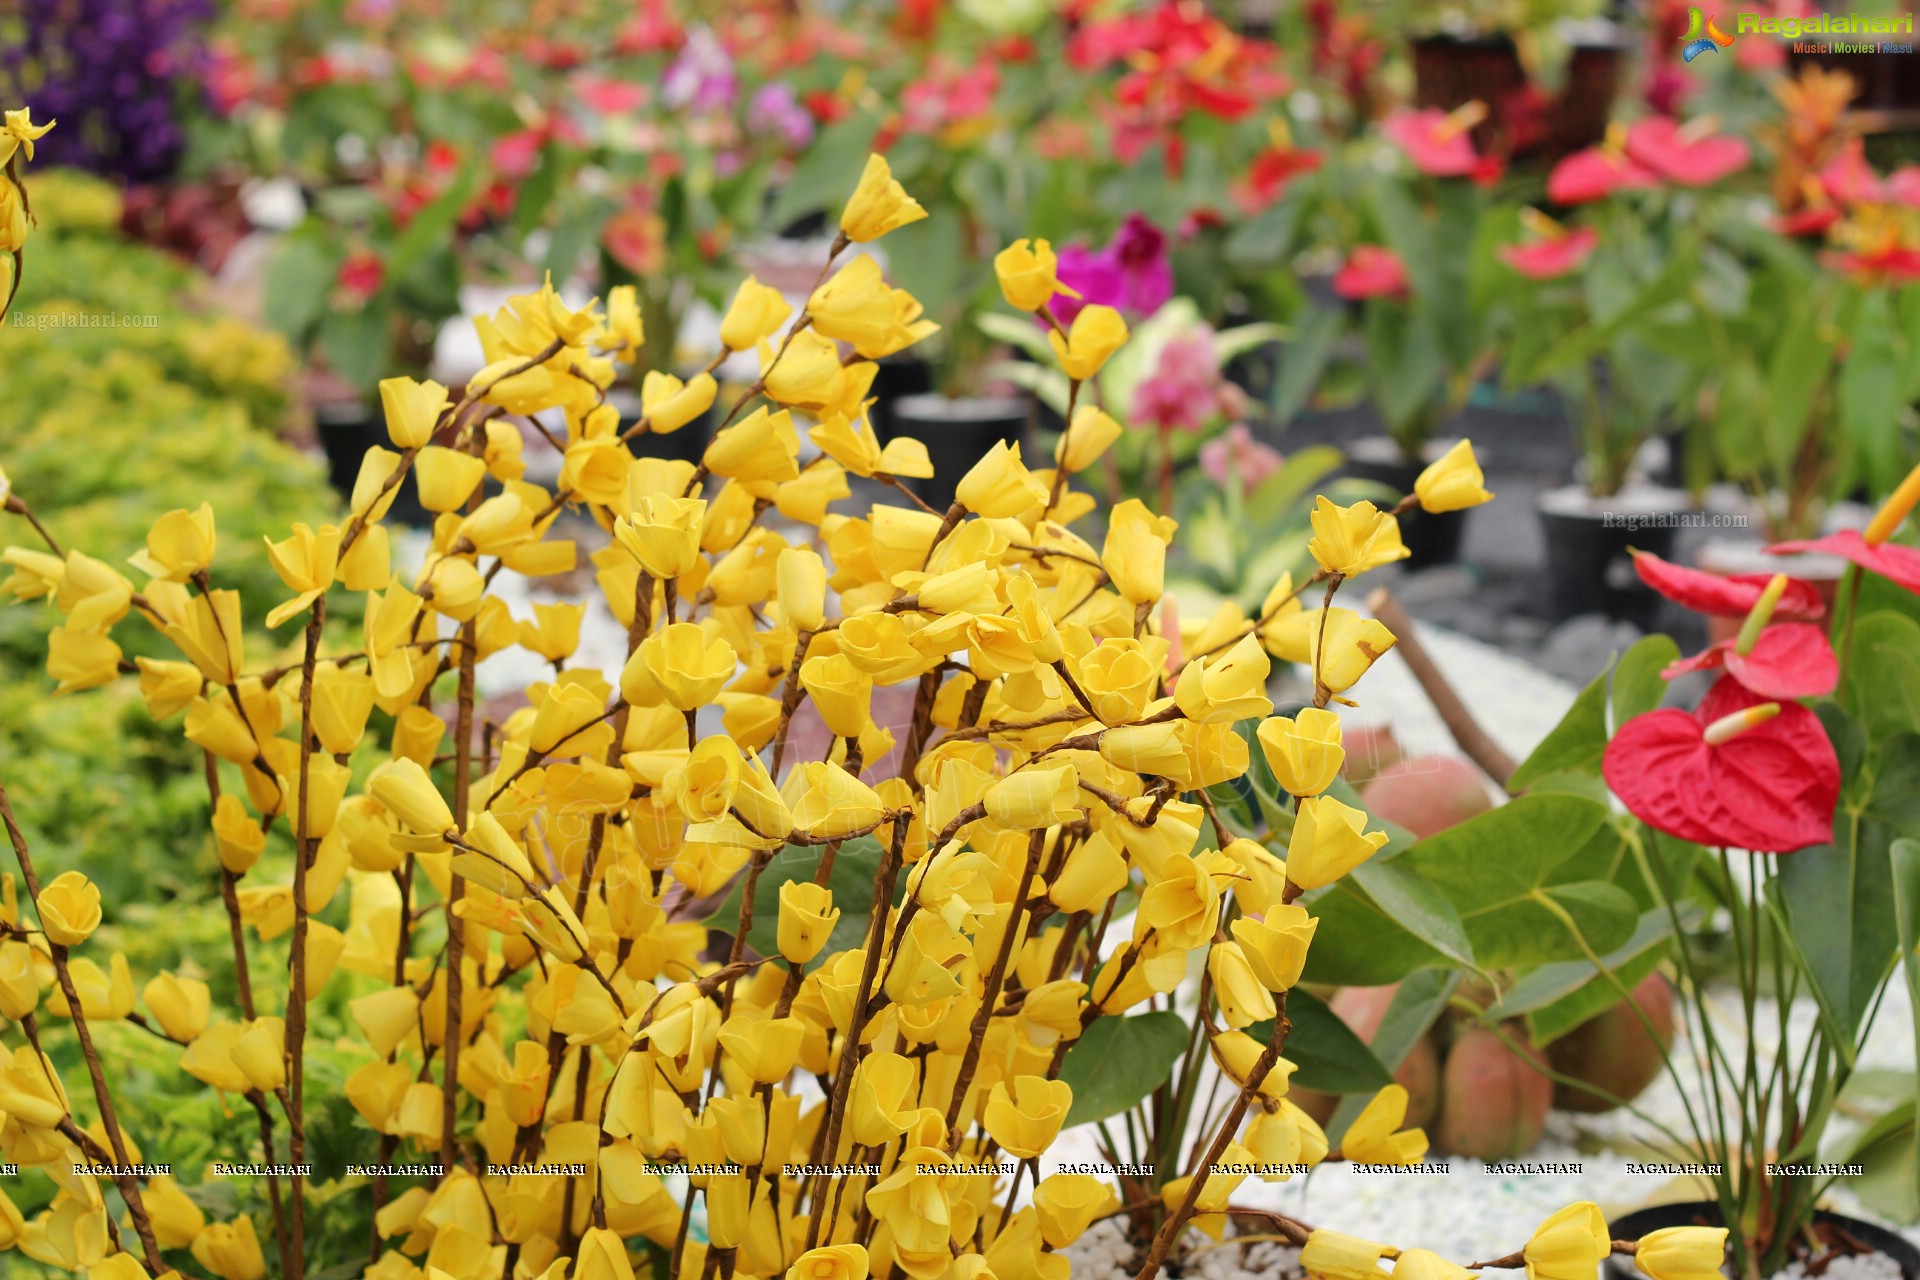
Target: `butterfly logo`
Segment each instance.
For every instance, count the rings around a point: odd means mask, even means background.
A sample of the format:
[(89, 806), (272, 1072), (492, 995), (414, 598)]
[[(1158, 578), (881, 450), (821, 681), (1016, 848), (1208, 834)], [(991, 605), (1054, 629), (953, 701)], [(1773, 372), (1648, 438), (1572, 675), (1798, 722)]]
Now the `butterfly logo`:
[(1690, 6), (1687, 30), (1680, 38), (1684, 43), (1682, 55), (1684, 61), (1690, 63), (1700, 54), (1726, 48), (1733, 44), (1735, 38), (1718, 28), (1714, 15), (1705, 14), (1699, 6)]

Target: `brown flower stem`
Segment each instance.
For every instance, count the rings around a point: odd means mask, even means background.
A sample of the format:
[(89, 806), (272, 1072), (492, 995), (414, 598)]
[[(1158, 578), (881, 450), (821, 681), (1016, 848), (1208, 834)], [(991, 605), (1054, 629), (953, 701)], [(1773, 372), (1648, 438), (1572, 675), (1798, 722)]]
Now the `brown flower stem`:
[(1015, 889), (1007, 924), (985, 983), (981, 1004), (976, 1011), (969, 1030), (969, 1037), (944, 1118), (949, 1131), (948, 1150), (957, 1151), (965, 1131), (959, 1120), (977, 1068), (988, 1026), (1001, 991), (1028, 905), (1028, 891), (1039, 865), (1040, 856), (1046, 844), (1045, 828), (1031, 832), (1023, 873)]
[[(896, 821), (890, 843), (880, 865), (860, 980), (822, 1128), (824, 1161), (829, 1163), (837, 1152), (853, 1075), (860, 1055), (861, 1038), (867, 1021), (867, 1005), (877, 978), (886, 919), (893, 897), (895, 880), (902, 861), (909, 822)], [(823, 1174), (813, 1179), (811, 1190), (812, 1206), (805, 1248), (811, 1250), (818, 1244), (826, 1202), (827, 1177)]]
[(792, 660), (789, 665), (781, 700), (780, 717), (773, 742), (771, 776), (777, 784), (783, 764), (791, 722), (802, 696), (800, 672), (813, 636), (812, 630), (798, 632)]
[(297, 1169), (304, 1159), (304, 1046), (307, 1028), (307, 943), (311, 911), (306, 899), (307, 872), (314, 853), (310, 840), (310, 769), (313, 750), (313, 684), (327, 597), (323, 591), (312, 603), (306, 628), (299, 695), (300, 725), (297, 811), (295, 815), (295, 860), (293, 876), (294, 917), (291, 946), (291, 977), (284, 1028), (288, 1083), (284, 1102), (290, 1114), (289, 1154), (294, 1170), (290, 1175), (291, 1217), (287, 1251), (291, 1280), (304, 1276), (305, 1258), (304, 1179)]
[[(106, 1083), (105, 1074), (68, 963), (68, 947), (49, 940), (49, 952), (90, 1077), (93, 1093), (113, 1154), (113, 1164), (124, 1169), (130, 1165), (125, 1139)], [(137, 1180), (129, 1175), (116, 1175), (114, 1180), (126, 1201), (142, 1243), (147, 1267), (155, 1276), (163, 1272), (157, 1241)], [(21, 869), (23, 880), (38, 914), (41, 887), (31, 861), (27, 843), (12, 810), (4, 786), (0, 784), (0, 814)], [(32, 1016), (22, 1020), (23, 1027), (32, 1027)]]
[(1447, 728), (1456, 745), (1497, 784), (1504, 788), (1517, 767), (1516, 762), (1493, 741), (1420, 643), (1413, 621), (1389, 590), (1380, 587), (1367, 598), (1367, 609), (1396, 636), (1396, 649), (1404, 659)]
[[(463, 961), (466, 930), (455, 909), (463, 895), (465, 879), (456, 871), (451, 874), (444, 918), (447, 930), (446, 987), (440, 1164), (450, 1173), (456, 1162), (459, 1091), (459, 1063), (462, 1047)], [(461, 625), (456, 728), (453, 812), (461, 829), (466, 830), (470, 797), (475, 693), (476, 622), (471, 619)]]
[[(1524, 1249), (1490, 1260), (1472, 1262), (1464, 1265), (1467, 1270), (1500, 1269), (1521, 1269), (1527, 1265)], [(1637, 1240), (1615, 1239), (1610, 1241), (1610, 1253), (1631, 1256), (1637, 1253), (1639, 1245)]]
[(1334, 692), (1325, 684), (1321, 674), (1325, 653), (1325, 636), (1333, 599), (1344, 579), (1344, 575), (1335, 571), (1329, 576), (1322, 607), (1317, 640), (1313, 649), (1314, 706), (1324, 708)]
[(59, 544), (30, 508), (27, 503), (16, 494), (11, 494), (6, 498), (3, 509), (8, 512), (22, 516), (45, 543), (51, 553), (64, 559), (65, 553)]
[(1248, 1080), (1241, 1088), (1214, 1136), (1205, 1158), (1193, 1174), (1181, 1202), (1162, 1224), (1155, 1236), (1135, 1280), (1151, 1280), (1157, 1274), (1173, 1243), (1189, 1219), (1212, 1170), (1237, 1132), (1252, 1099), (1283, 1051), (1290, 1029), (1286, 1005), (1287, 992), (1280, 992), (1277, 997), (1278, 1008), (1268, 1043), (1250, 1069)]
[[(1056, 459), (1053, 478), (1046, 510), (1049, 515), (1057, 508), (1066, 486), (1068, 473), (1064, 464), (1078, 400), (1082, 384), (1079, 379), (1070, 379), (1067, 406), (1062, 432), (1056, 448)], [(1046, 320), (1057, 330), (1059, 326), (1050, 313), (1046, 313)]]

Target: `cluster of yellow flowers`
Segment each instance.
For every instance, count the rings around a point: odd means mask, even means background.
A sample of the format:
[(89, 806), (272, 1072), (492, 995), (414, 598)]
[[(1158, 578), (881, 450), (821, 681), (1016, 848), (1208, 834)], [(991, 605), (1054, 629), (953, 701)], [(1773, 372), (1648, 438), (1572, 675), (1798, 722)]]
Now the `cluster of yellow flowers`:
[(31, 216), (25, 189), (18, 180), (18, 156), (31, 161), (34, 155), (35, 143), (53, 127), (54, 122), (34, 125), (26, 108), (7, 110), (0, 119), (0, 256), (0, 310), (0, 325), (4, 325), (6, 316), (18, 287), (23, 250), (31, 225)]
[[(148, 708), (202, 749), (243, 1008), (215, 1011), (205, 982), (166, 971), (135, 992), (128, 963), (72, 956), (103, 918), (99, 891), (74, 869), (43, 885), (0, 793), (38, 929), (5, 900), (0, 1007), (27, 1035), (0, 1074), (5, 1158), (52, 1175), (59, 1195), (29, 1222), (0, 1194), (0, 1245), (107, 1280), (165, 1275), (177, 1250), (222, 1280), (260, 1280), (268, 1264), (252, 1218), (210, 1223), (171, 1178), (142, 1171), (88, 1033), (89, 1021), (134, 1019), (178, 1045), (184, 1074), (251, 1104), (269, 1163), (279, 1120), (291, 1161), (271, 1183), (280, 1273), (307, 1269), (304, 1070), (309, 1000), (343, 982), (368, 1055), (344, 1090), (372, 1135), (377, 1279), (631, 1280), (636, 1239), (672, 1254), (673, 1275), (823, 1280), (1066, 1277), (1062, 1248), (1125, 1205), (1102, 1178), (1039, 1169), (1074, 1100), (1060, 1066), (1087, 1026), (1173, 994), (1204, 959), (1198, 1018), (1238, 1096), (1192, 1174), (1165, 1183), (1140, 1274), (1152, 1276), (1192, 1223), (1219, 1235), (1244, 1168), (1290, 1169), (1331, 1158), (1325, 1133), (1287, 1098), (1286, 1007), (1317, 925), (1298, 895), (1336, 882), (1386, 841), (1326, 791), (1343, 759), (1333, 701), (1394, 643), (1384, 626), (1331, 604), (1341, 581), (1404, 555), (1395, 511), (1319, 502), (1308, 582), (1280, 581), (1257, 619), (1229, 607), (1183, 639), (1155, 632), (1172, 520), (1133, 500), (1112, 509), (1098, 549), (1068, 527), (1095, 504), (1069, 485), (1121, 432), (1098, 406), (1076, 406), (1049, 470), (999, 445), (964, 476), (946, 513), (911, 504), (834, 513), (854, 474), (894, 487), (930, 473), (923, 445), (877, 441), (864, 413), (876, 361), (927, 334), (920, 307), (863, 255), (833, 271), (842, 253), (925, 214), (874, 156), (845, 210), (829, 267), (800, 313), (750, 278), (724, 317), (723, 346), (759, 353), (761, 371), (696, 465), (632, 455), (635, 435), (676, 431), (714, 406), (713, 374), (644, 377), (641, 421), (624, 427), (606, 394), (644, 339), (632, 290), (573, 311), (547, 286), (478, 323), (488, 363), (457, 402), (434, 383), (393, 378), (380, 388), (393, 448), (368, 449), (343, 523), (298, 525), (268, 549), (289, 594), (265, 623), (305, 619), (304, 644), (279, 666), (251, 666), (239, 595), (213, 584), (218, 528), (210, 508), (166, 514), (131, 561), (145, 585), (80, 552), (9, 547), (6, 593), (57, 608), (47, 668), (65, 692), (136, 674)], [(541, 604), (521, 619), (489, 588), (503, 570), (538, 579), (571, 571), (597, 528), (587, 559), (628, 646), (616, 677), (575, 664), (586, 604)], [(1284, 857), (1222, 825), (1200, 790), (1249, 768), (1237, 722), (1254, 719), (1271, 770), (1299, 804)], [(476, 725), (475, 666), (517, 645), (553, 666), (502, 724)], [(1427, 1148), (1392, 1086), (1346, 1132), (1346, 1159), (1411, 1163)], [(1053, 344), (1077, 392), (1127, 336), (1117, 313), (1089, 306)], [(73, 1021), (99, 1120), (83, 1129), (40, 1041), (41, 1009)], [(871, 836), (881, 849), (871, 914), (844, 935), (832, 868), (846, 843)], [(1057, 285), (1047, 244), (1020, 242), (1000, 262), (1008, 301), (1043, 316)], [(1468, 449), (1437, 462), (1401, 508), (1453, 509), (1488, 497)], [(383, 516), (409, 479), (436, 520), (422, 564), (401, 575)], [(565, 417), (564, 465), (553, 489), (526, 480), (517, 417), (552, 411)], [(779, 886), (774, 954), (749, 953), (759, 879), (784, 848), (809, 857), (811, 874)], [(1299, 1229), (1318, 1274), (1371, 1277), (1391, 1250)], [(292, 939), (284, 1005), (248, 975), (247, 933)], [(1265, 692), (1273, 657), (1311, 668), (1316, 705), (1279, 720)], [(179, 657), (125, 661), (112, 629), (135, 613), (167, 638)], [(699, 902), (743, 881), (728, 953), (711, 954)], [(826, 759), (788, 760), (788, 730), (808, 701), (833, 737)], [(365, 598), (358, 649), (329, 642), (325, 609), (336, 590)], [(260, 883), (267, 834), (283, 822), (296, 852), (287, 882)], [(109, 1165), (138, 1242), (124, 1243), (89, 1164)], [(439, 1173), (392, 1196), (382, 1169), (399, 1159), (438, 1160)], [(912, 686), (910, 723), (877, 723), (876, 688)], [(1584, 1267), (1542, 1268), (1544, 1280), (1591, 1280), (1605, 1230)], [(801, 419), (818, 455), (801, 462)], [(865, 762), (899, 762), (871, 783)]]

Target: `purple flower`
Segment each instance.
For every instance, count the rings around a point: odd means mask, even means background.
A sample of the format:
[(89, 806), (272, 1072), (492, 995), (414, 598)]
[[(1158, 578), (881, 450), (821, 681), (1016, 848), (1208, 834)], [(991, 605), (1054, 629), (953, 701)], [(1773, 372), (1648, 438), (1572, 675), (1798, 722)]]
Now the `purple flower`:
[(1106, 246), (1098, 250), (1069, 245), (1058, 253), (1057, 279), (1081, 293), (1079, 301), (1057, 294), (1052, 306), (1059, 321), (1068, 325), (1085, 305), (1098, 304), (1114, 307), (1136, 319), (1151, 315), (1173, 295), (1173, 278), (1165, 234), (1143, 215), (1132, 213)]
[(680, 55), (667, 69), (662, 82), (662, 98), (668, 106), (700, 113), (716, 112), (731, 106), (737, 95), (738, 83), (733, 62), (710, 28), (698, 26), (690, 29)]
[(777, 134), (792, 148), (804, 147), (813, 137), (815, 130), (813, 118), (800, 102), (794, 89), (784, 81), (774, 81), (764, 85), (755, 92), (749, 107), (746, 124), (750, 133), (771, 132)]

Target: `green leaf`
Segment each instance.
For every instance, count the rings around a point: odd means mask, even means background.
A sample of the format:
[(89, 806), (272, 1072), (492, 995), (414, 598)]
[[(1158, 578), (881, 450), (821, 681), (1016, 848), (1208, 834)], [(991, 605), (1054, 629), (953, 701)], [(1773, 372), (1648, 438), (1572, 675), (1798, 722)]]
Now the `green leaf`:
[[(838, 952), (863, 946), (869, 925), (882, 853), (880, 844), (870, 836), (847, 840), (839, 849), (827, 881), (841, 914), (817, 961)], [(747, 942), (760, 955), (776, 955), (780, 886), (792, 881), (813, 881), (825, 847), (789, 845), (776, 853), (763, 870), (756, 886), (753, 915)], [(703, 923), (706, 928), (730, 935), (737, 932), (746, 876), (738, 876), (723, 903)]]
[(1476, 967), (1473, 947), (1461, 920), (1449, 900), (1433, 885), (1421, 878), (1402, 858), (1384, 859), (1375, 857), (1355, 868), (1348, 876), (1386, 913), (1436, 951), (1468, 968)]
[(1309, 308), (1294, 324), (1295, 339), (1282, 346), (1278, 371), (1269, 399), (1270, 418), (1276, 427), (1284, 427), (1306, 405), (1319, 387), (1336, 345), (1346, 328), (1345, 315), (1336, 309)]
[[(1290, 1082), (1297, 1086), (1335, 1094), (1371, 1092), (1390, 1084), (1393, 1075), (1377, 1056), (1325, 1002), (1298, 986), (1287, 993), (1287, 1011), (1291, 1030), (1282, 1055), (1297, 1066)], [(1264, 1043), (1271, 1034), (1272, 1022), (1266, 1019), (1247, 1028), (1248, 1035)]]
[(1610, 724), (1615, 732), (1626, 721), (1659, 707), (1668, 685), (1661, 672), (1680, 657), (1678, 646), (1669, 636), (1655, 634), (1639, 640), (1620, 656), (1612, 671), (1609, 690)]
[(1602, 954), (1628, 940), (1639, 914), (1629, 894), (1601, 881), (1557, 882), (1556, 871), (1591, 840), (1607, 817), (1606, 807), (1572, 794), (1524, 796), (1416, 843), (1400, 860), (1404, 870), (1431, 883), (1452, 902), (1462, 922), (1479, 965), (1487, 969), (1519, 967), (1581, 957), (1585, 947)]
[(297, 341), (302, 340), (325, 310), (327, 298), (337, 275), (342, 255), (338, 248), (311, 236), (294, 235), (270, 263), (264, 293), (264, 316), (269, 325)]
[(1832, 367), (1833, 340), (1824, 337), (1818, 309), (1810, 305), (1794, 307), (1790, 324), (1773, 351), (1766, 376), (1764, 442), (1769, 460), (1777, 473), (1789, 473), (1813, 418), (1816, 398)]
[[(1920, 841), (1904, 836), (1893, 843), (1891, 850), (1895, 913), (1905, 979), (1911, 1008), (1920, 1008)], [(1910, 1141), (1903, 1150), (1902, 1176), (1908, 1191), (1906, 1213), (1898, 1220), (1911, 1222), (1920, 1214), (1920, 1166), (1920, 1142)], [(1914, 1030), (1915, 1062), (1920, 1062), (1920, 1024)], [(1908, 1100), (1910, 1114), (1915, 1100)]]
[(363, 392), (371, 389), (386, 372), (391, 348), (390, 310), (384, 301), (376, 298), (360, 309), (330, 311), (322, 318), (319, 333), (321, 348), (328, 362), (341, 377)]
[(1888, 611), (1877, 611), (1858, 618), (1844, 667), (1845, 677), (1837, 697), (1841, 705), (1865, 726), (1871, 738), (1880, 738), (1904, 730), (1920, 730), (1920, 626), (1912, 618)]
[(1069, 1127), (1103, 1120), (1130, 1110), (1167, 1080), (1188, 1044), (1189, 1026), (1180, 1014), (1169, 1012), (1154, 1012), (1129, 1016), (1099, 1018), (1089, 1025), (1063, 1059), (1059, 1078), (1073, 1086), (1073, 1102), (1065, 1124)]
[(1518, 795), (1549, 775), (1570, 772), (1598, 774), (1611, 728), (1658, 705), (1666, 686), (1658, 673), (1678, 656), (1678, 648), (1669, 637), (1654, 634), (1635, 643), (1583, 690), (1565, 716), (1508, 779), (1508, 790)]
[(1878, 1117), (1851, 1146), (1844, 1157), (1845, 1162), (1865, 1165), (1865, 1172), (1847, 1179), (1847, 1190), (1871, 1210), (1894, 1222), (1912, 1222), (1920, 1217), (1920, 1126), (1916, 1126), (1916, 1102), (1910, 1099)]
[(979, 314), (975, 321), (980, 330), (995, 340), (1017, 348), (1037, 361), (1050, 362), (1053, 358), (1043, 329), (1026, 316), (994, 311)]
[(1644, 912), (1628, 941), (1602, 957), (1607, 969), (1619, 979), (1619, 987), (1600, 974), (1585, 959), (1541, 966), (1517, 981), (1488, 1013), (1490, 1022), (1528, 1015), (1535, 1045), (1543, 1046), (1620, 1001), (1620, 986), (1630, 990), (1659, 964), (1671, 938), (1670, 916), (1664, 908)]

